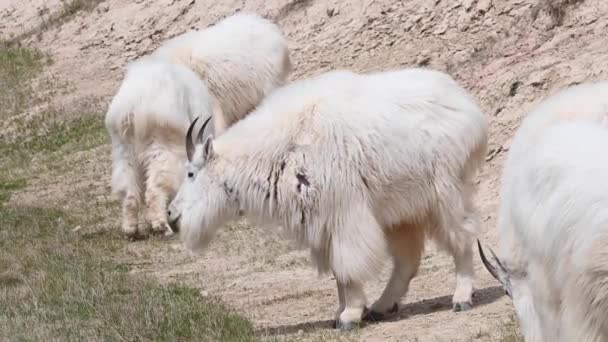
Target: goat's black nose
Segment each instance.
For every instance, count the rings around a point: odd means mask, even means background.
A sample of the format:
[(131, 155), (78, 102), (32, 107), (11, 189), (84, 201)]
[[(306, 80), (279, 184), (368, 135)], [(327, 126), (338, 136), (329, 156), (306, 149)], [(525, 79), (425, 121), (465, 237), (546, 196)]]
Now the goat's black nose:
[(171, 216), (171, 212), (169, 209), (167, 212), (168, 217), (169, 216)]

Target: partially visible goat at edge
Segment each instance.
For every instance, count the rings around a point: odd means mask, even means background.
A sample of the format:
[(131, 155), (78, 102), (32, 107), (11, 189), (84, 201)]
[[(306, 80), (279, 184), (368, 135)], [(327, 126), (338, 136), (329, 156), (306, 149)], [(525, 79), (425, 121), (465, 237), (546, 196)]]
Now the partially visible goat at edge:
[(608, 97), (608, 81), (577, 85), (558, 92), (541, 102), (524, 120), (515, 134), (503, 172), (498, 220), (499, 248), (496, 267), (488, 261), (480, 243), (479, 248), (484, 263), (493, 276), (501, 282), (507, 294), (512, 298), (522, 334), (527, 342), (542, 341), (608, 341), (608, 265), (608, 221), (608, 191), (605, 180), (608, 169), (606, 154), (608, 147)]
[[(454, 311), (471, 309), (473, 285), (473, 246), (478, 232), (479, 222), (472, 200), (475, 188), (473, 180), (483, 164), (487, 147), (487, 119), (467, 92), (445, 73), (424, 69), (405, 69), (362, 75), (346, 71), (334, 71), (311, 79), (294, 82), (275, 91), (252, 113), (232, 126), (219, 137), (210, 136), (191, 145), (192, 128), (186, 138), (187, 149), (192, 156), (187, 167), (187, 175), (169, 209), (170, 222), (180, 226), (181, 239), (190, 250), (201, 250), (209, 243), (217, 229), (243, 212), (246, 218), (266, 227), (280, 226), (300, 245), (308, 248), (319, 272), (333, 272), (337, 282), (339, 305), (336, 315), (336, 324), (346, 331), (364, 318), (375, 320), (398, 311), (398, 304), (418, 270), (426, 237), (430, 237), (453, 256), (456, 268), (456, 287), (453, 299)], [(393, 262), (393, 273), (382, 295), (368, 311), (363, 285), (368, 278), (377, 276), (389, 256)]]

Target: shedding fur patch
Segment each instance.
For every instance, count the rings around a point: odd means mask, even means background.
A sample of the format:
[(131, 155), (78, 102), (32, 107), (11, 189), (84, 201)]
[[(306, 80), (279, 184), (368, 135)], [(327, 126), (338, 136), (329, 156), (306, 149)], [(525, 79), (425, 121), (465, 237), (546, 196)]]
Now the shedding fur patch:
[(302, 186), (308, 187), (309, 185), (310, 187), (310, 183), (306, 175), (300, 172), (296, 174), (296, 177), (298, 181), (297, 188), (298, 193), (301, 193), (302, 191)]

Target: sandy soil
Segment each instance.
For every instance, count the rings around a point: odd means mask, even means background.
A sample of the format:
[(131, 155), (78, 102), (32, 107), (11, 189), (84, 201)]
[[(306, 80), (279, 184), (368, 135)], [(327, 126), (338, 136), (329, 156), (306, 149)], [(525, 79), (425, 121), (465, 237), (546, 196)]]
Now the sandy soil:
[[(172, 0), (144, 1), (111, 0), (103, 2), (93, 11), (79, 14), (61, 26), (50, 28), (31, 38), (29, 42), (50, 53), (54, 61), (47, 72), (72, 85), (69, 92), (54, 99), (67, 107), (83, 98), (96, 98), (101, 119), (110, 98), (118, 86), (127, 62), (152, 50), (163, 40), (193, 28), (202, 28), (235, 11), (253, 11), (276, 21), (287, 35), (295, 69), (291, 79), (298, 79), (340, 67), (361, 71), (384, 70), (403, 66), (426, 65), (450, 73), (473, 94), (491, 120), (490, 150), (487, 164), (479, 178), (479, 192), (476, 200), (483, 217), (483, 241), (493, 246), (496, 241), (494, 230), (500, 169), (512, 135), (525, 112), (543, 97), (567, 85), (606, 78), (608, 3), (602, 0), (588, 0), (566, 7), (563, 22), (559, 23), (544, 10), (541, 0), (408, 0), (251, 0), (235, 1)], [(224, 230), (203, 257), (194, 257), (186, 253), (175, 239), (138, 242), (128, 245), (133, 271), (155, 275), (162, 281), (179, 280), (200, 288), (204, 295), (219, 296), (251, 318), (259, 328), (314, 341), (324, 335), (339, 336), (330, 327), (337, 301), (334, 281), (329, 276), (319, 277), (310, 266), (305, 252), (295, 250), (271, 232), (241, 222)], [(477, 292), (474, 310), (457, 313), (451, 312), (451, 296), (455, 285), (452, 260), (432, 247), (427, 250), (419, 275), (414, 280), (397, 319), (367, 326), (350, 337), (363, 341), (496, 340), (502, 325), (511, 319), (512, 306), (476, 258)], [(19, 201), (60, 201), (76, 191), (91, 191), (101, 197), (108, 194), (110, 160), (108, 146), (103, 146), (84, 156), (70, 156), (79, 160), (86, 159), (87, 180), (81, 179), (82, 172), (70, 171), (50, 182), (40, 179), (18, 197)], [(41, 0), (5, 0), (0, 5), (0, 34), (4, 39), (41, 24), (39, 14), (58, 10), (62, 2)], [(387, 272), (368, 286), (368, 297), (371, 302), (378, 296), (387, 277)], [(0, 124), (0, 130), (10, 128), (11, 119)]]

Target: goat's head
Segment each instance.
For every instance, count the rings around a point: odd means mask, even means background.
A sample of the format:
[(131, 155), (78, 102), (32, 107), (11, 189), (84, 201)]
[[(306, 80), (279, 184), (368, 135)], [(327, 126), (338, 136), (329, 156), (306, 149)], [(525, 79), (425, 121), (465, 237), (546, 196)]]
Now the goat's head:
[(513, 305), (518, 319), (521, 332), (525, 340), (543, 340), (542, 335), (542, 331), (537, 310), (536, 310), (528, 282), (527, 265), (523, 270), (518, 266), (514, 269), (508, 268), (503, 261), (500, 260), (490, 248), (489, 249), (495, 261), (497, 266), (494, 266), (486, 257), (480, 242), (478, 242), (479, 253), (484, 265), (491, 275), (501, 283), (506, 295), (510, 297), (513, 301)]
[(512, 290), (512, 286), (508, 269), (504, 265), (501, 261), (495, 254), (491, 248), (489, 249), (498, 267), (495, 267), (486, 257), (480, 242), (477, 240), (478, 247), (480, 256), (484, 265), (491, 275), (502, 284), (506, 295), (513, 299)]
[(217, 229), (227, 221), (238, 216), (238, 203), (232, 195), (231, 190), (226, 185), (225, 176), (218, 166), (218, 157), (214, 151), (212, 134), (203, 140), (204, 132), (211, 116), (203, 124), (193, 142), (192, 136), (193, 130), (198, 118), (193, 121), (188, 129), (186, 136), (186, 150), (188, 161), (185, 169), (186, 175), (168, 209), (168, 215), (171, 226), (180, 233), (182, 241), (191, 249), (201, 249), (210, 241)]

